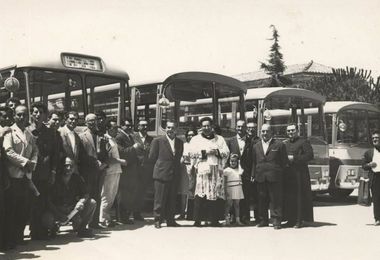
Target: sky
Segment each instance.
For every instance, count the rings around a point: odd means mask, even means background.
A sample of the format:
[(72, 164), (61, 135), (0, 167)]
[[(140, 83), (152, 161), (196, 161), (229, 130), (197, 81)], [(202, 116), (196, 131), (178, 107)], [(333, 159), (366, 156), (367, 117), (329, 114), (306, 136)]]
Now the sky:
[(102, 57), (107, 64), (121, 68), (127, 71), (133, 83), (160, 81), (175, 73), (183, 71), (207, 71), (228, 75), (232, 75), (259, 70), (260, 61), (266, 61), (269, 52), (271, 32), (270, 25), (276, 25), (280, 35), (280, 44), (286, 65), (306, 63), (312, 60), (323, 65), (340, 68), (347, 66), (371, 70), (374, 76), (380, 75), (380, 53), (378, 48), (380, 41), (380, 0), (355, 1), (351, 0), (284, 0), (280, 1), (236, 0), (109, 0), (67, 0), (63, 1), (49, 0), (1, 0), (0, 31), (0, 68), (16, 63), (20, 57), (37, 59), (54, 58), (61, 52), (78, 52)]

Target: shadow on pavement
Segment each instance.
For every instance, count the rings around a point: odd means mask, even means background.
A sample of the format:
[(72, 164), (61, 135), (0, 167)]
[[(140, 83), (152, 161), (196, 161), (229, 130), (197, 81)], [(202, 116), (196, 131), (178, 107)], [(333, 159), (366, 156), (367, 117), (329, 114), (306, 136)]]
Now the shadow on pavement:
[(309, 222), (305, 223), (305, 227), (307, 228), (308, 227), (316, 228), (326, 226), (334, 226), (338, 225), (336, 223), (322, 222), (314, 221), (316, 222)]
[(45, 250), (43, 251), (59, 250), (61, 246), (71, 243), (81, 242), (85, 240), (97, 240), (103, 238), (108, 237), (107, 233), (104, 233), (100, 231), (94, 231), (95, 236), (93, 238), (85, 239), (80, 238), (70, 229), (65, 229), (59, 233), (56, 237), (50, 240), (44, 240), (36, 241), (26, 240), (28, 244), (19, 246), (15, 249), (7, 251), (4, 255), (0, 254), (0, 259), (2, 260), (25, 259), (29, 259), (38, 258), (41, 256), (35, 254), (31, 252)]
[(337, 206), (341, 206), (356, 205), (357, 203), (357, 196), (350, 196), (346, 198), (337, 199), (332, 197), (328, 195), (317, 195), (313, 202), (315, 208), (316, 207), (320, 207)]

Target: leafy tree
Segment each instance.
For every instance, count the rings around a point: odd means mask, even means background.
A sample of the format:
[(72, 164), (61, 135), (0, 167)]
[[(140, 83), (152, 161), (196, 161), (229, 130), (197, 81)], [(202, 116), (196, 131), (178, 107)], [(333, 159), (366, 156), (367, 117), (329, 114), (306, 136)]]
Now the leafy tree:
[(275, 26), (271, 24), (270, 28), (272, 29), (272, 39), (268, 39), (274, 42), (273, 43), (270, 49), (269, 57), (266, 63), (261, 62), (260, 68), (264, 70), (267, 74), (271, 76), (270, 86), (280, 86), (289, 85), (292, 83), (291, 80), (283, 76), (286, 67), (283, 60), (283, 55), (280, 51), (281, 48), (279, 44), (279, 38), (280, 36)]
[(378, 104), (380, 100), (380, 77), (377, 78), (376, 82), (371, 75), (371, 71), (360, 69), (347, 67), (344, 69), (333, 69), (333, 73), (330, 75), (326, 75), (322, 77), (315, 77), (305, 83), (304, 88), (317, 92), (326, 97), (327, 101), (358, 101)]

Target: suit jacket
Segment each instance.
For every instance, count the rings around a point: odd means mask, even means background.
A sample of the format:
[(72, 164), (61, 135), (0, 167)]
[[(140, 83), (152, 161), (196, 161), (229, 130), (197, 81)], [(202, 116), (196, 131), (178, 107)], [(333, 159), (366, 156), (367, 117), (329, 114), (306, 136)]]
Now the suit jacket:
[(28, 172), (24, 167), (28, 161), (33, 161), (31, 162), (37, 163), (38, 154), (38, 150), (35, 139), (28, 129), (24, 131), (25, 139), (20, 133), (21, 131), (15, 123), (11, 127), (11, 131), (4, 136), (3, 145), (7, 158), (8, 162), (7, 166), (10, 177), (17, 178), (22, 178), (26, 175), (31, 178), (31, 172)]
[(149, 164), (149, 155), (151, 143), (153, 139), (154, 138), (148, 135), (147, 135), (143, 143), (139, 133), (138, 132), (134, 134), (133, 138), (135, 143), (137, 143), (141, 144), (143, 148), (138, 150), (137, 149), (137, 154), (138, 162), (140, 166), (145, 166), (145, 164)]
[[(234, 136), (226, 140), (227, 145), (230, 151), (230, 155), (235, 154), (239, 155), (239, 158), (241, 158), (242, 154), (239, 147), (237, 136)], [(246, 136), (245, 136), (243, 138), (246, 142)]]
[(372, 168), (367, 165), (368, 163), (372, 162), (375, 148), (373, 148), (371, 149), (366, 151), (364, 154), (362, 161), (362, 168), (367, 171), (368, 171), (368, 175), (370, 182), (370, 187), (372, 187), (373, 181), (374, 178), (376, 173), (373, 172)]
[(72, 147), (68, 134), (69, 130), (67, 127), (63, 127), (59, 129), (59, 133), (62, 141), (62, 151), (60, 160), (59, 165), (60, 166), (59, 170), (62, 170), (63, 164), (66, 157), (69, 157), (73, 162), (74, 171), (75, 173), (79, 173), (79, 164), (81, 163), (83, 156), (85, 152), (80, 139), (77, 133), (74, 132), (75, 142), (75, 147)]
[(183, 142), (176, 137), (174, 145), (175, 150), (174, 155), (171, 147), (166, 135), (162, 136), (153, 139), (149, 155), (149, 159), (153, 162), (155, 162), (153, 173), (153, 179), (165, 181), (171, 181), (175, 176), (180, 174), (180, 161), (183, 154)]
[(252, 169), (252, 151), (253, 145), (260, 141), (260, 138), (256, 136), (251, 137), (247, 137), (246, 135), (246, 141), (244, 149), (240, 159), (241, 165), (244, 171), (244, 174), (248, 175), (250, 177)]
[(133, 138), (133, 134), (129, 135), (124, 131), (120, 129), (115, 139), (118, 146), (120, 158), (124, 159), (127, 161), (127, 165), (136, 165), (137, 163), (137, 154), (136, 149), (132, 146), (136, 143), (135, 142)]
[(53, 170), (56, 171), (59, 158), (60, 149), (60, 145), (54, 129), (47, 128), (45, 125), (42, 125), (41, 129), (37, 130), (34, 125), (27, 127), (34, 136), (35, 136), (38, 149), (39, 153), (38, 159), (35, 171), (33, 173), (33, 180), (42, 180), (47, 181), (50, 177)]
[[(103, 154), (106, 149), (105, 146), (101, 147), (101, 142), (106, 139), (102, 139), (98, 136), (96, 136), (97, 147), (95, 146), (94, 139), (90, 130), (90, 129), (86, 128), (79, 136), (82, 142), (83, 147), (86, 152), (86, 160), (81, 165), (82, 174), (86, 181), (88, 181), (90, 177), (95, 177), (100, 174), (102, 169), (104, 169), (106, 165), (104, 164), (100, 166), (98, 161), (103, 161), (105, 158), (101, 160), (99, 154)], [(105, 143), (102, 144), (105, 145)]]
[(282, 141), (278, 140), (272, 139), (265, 154), (263, 149), (262, 142), (260, 141), (253, 145), (252, 152), (252, 171), (251, 176), (258, 182), (263, 182), (266, 180), (270, 182), (276, 182), (281, 181), (284, 173), (285, 168), (289, 163), (285, 145)]
[[(95, 145), (93, 136), (90, 130), (91, 129), (86, 128), (85, 129), (79, 136), (82, 142), (84, 148), (89, 156), (94, 158), (97, 159), (97, 148)], [(98, 138), (99, 137), (96, 137), (96, 141)]]

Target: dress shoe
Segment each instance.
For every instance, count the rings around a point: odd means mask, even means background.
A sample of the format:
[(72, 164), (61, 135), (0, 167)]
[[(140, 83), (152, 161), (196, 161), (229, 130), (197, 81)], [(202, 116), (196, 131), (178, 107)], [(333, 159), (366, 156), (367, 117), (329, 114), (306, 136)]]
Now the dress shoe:
[(380, 220), (376, 220), (374, 225), (376, 226), (380, 226)]
[(302, 222), (297, 222), (294, 226), (294, 228), (298, 229), (304, 227), (304, 223)]
[(116, 223), (112, 221), (104, 221), (99, 223), (101, 227), (102, 226), (104, 228), (108, 228), (115, 227), (116, 225)]
[(283, 227), (288, 228), (295, 227), (296, 223), (296, 222), (293, 221), (289, 221), (283, 225)]
[(245, 223), (238, 221), (236, 221), (235, 224), (237, 226), (244, 226), (245, 224)]
[(277, 230), (281, 229), (281, 225), (279, 224), (277, 224), (273, 226), (275, 230)]
[(160, 221), (155, 221), (154, 227), (157, 229), (160, 229), (161, 227), (161, 225)]
[(180, 227), (181, 225), (174, 221), (169, 221), (171, 222), (167, 222), (167, 227)]
[(260, 221), (258, 225), (257, 223), (257, 227), (268, 227), (269, 225), (268, 221)]
[(211, 222), (210, 226), (213, 227), (221, 227), (222, 226), (220, 222), (219, 224), (219, 221), (214, 221), (212, 222)]
[(90, 224), (89, 227), (93, 229), (104, 229), (104, 227), (103, 227), (98, 224)]
[(90, 238), (94, 237), (93, 231), (90, 229), (85, 229), (78, 231), (77, 236), (81, 238)]
[(202, 226), (200, 221), (195, 221), (193, 225), (193, 226), (197, 227), (201, 227)]
[(137, 221), (145, 221), (145, 219), (140, 215), (142, 214), (137, 213), (139, 214), (134, 214), (133, 217), (134, 220)]
[(175, 219), (178, 220), (185, 220), (186, 218), (185, 214), (181, 214)]
[(130, 219), (125, 219), (127, 220), (122, 220), (121, 223), (124, 224), (130, 225), (134, 224), (134, 221)]

